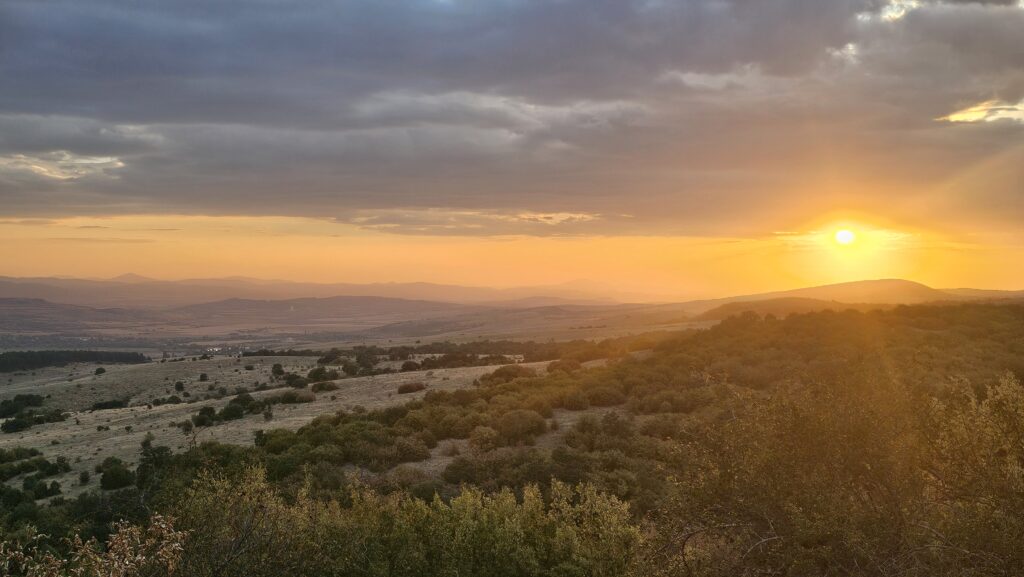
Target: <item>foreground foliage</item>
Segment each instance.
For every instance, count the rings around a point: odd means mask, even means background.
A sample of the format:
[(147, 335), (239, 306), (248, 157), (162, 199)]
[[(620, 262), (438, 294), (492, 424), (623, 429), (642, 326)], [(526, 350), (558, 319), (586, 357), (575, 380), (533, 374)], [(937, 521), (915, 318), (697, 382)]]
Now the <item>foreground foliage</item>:
[(345, 502), (316, 500), (303, 493), (290, 503), (275, 492), (260, 468), (251, 468), (234, 478), (202, 475), (176, 507), (180, 526), (190, 531), (190, 541), (181, 563), (185, 574), (196, 576), (231, 575), (268, 576), (291, 575), (441, 576), (470, 575), (517, 576), (622, 575), (629, 565), (640, 537), (623, 503), (585, 487), (573, 488), (557, 483), (546, 500), (535, 486), (525, 488), (520, 500), (508, 489), (489, 496), (470, 489), (448, 502), (437, 499), (427, 502), (399, 493), (385, 496), (366, 488), (354, 487), (344, 497)]

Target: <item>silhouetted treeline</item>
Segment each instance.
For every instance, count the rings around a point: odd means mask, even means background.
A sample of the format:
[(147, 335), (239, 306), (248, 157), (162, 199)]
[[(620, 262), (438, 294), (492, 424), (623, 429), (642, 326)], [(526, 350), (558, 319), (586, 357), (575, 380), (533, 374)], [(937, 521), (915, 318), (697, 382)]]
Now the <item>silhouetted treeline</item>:
[(91, 351), (85, 350), (42, 350), (40, 351), (16, 351), (0, 353), (0, 372), (6, 372), (30, 370), (48, 367), (59, 367), (74, 363), (87, 362), (135, 364), (149, 362), (148, 358), (140, 353), (134, 352)]
[(445, 341), (424, 344), (383, 347), (374, 345), (345, 348), (335, 348), (328, 350), (298, 349), (276, 350), (264, 349), (244, 352), (242, 356), (319, 356), (323, 364), (341, 358), (380, 357), (392, 360), (405, 360), (414, 355), (452, 355), (452, 360), (458, 356), (467, 359), (471, 356), (489, 356), (522, 357), (524, 362), (538, 362), (569, 358), (582, 362), (617, 356), (633, 351), (650, 348), (669, 337), (671, 333), (654, 332), (638, 335), (613, 338), (596, 341), (585, 340), (537, 342), (533, 341), (485, 340), (457, 343)]

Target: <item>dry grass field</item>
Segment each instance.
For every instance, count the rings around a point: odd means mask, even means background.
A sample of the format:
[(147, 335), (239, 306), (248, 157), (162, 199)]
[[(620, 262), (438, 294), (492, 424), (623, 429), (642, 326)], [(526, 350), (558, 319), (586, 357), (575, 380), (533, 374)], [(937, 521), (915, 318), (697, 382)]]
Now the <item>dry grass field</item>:
[[(72, 471), (55, 478), (61, 485), (65, 495), (74, 495), (88, 488), (95, 488), (97, 477), (86, 488), (78, 485), (79, 471), (90, 471), (107, 457), (118, 457), (133, 466), (137, 464), (140, 446), (148, 433), (154, 435), (154, 444), (167, 446), (176, 451), (184, 450), (191, 444), (213, 440), (236, 444), (252, 444), (256, 431), (277, 428), (297, 429), (318, 416), (360, 406), (373, 409), (417, 399), (430, 390), (452, 390), (470, 386), (481, 375), (493, 371), (495, 367), (472, 367), (347, 378), (337, 381), (339, 390), (318, 393), (311, 403), (274, 405), (273, 418), (269, 423), (260, 415), (248, 415), (241, 419), (195, 430), (187, 436), (174, 424), (187, 420), (206, 405), (219, 409), (226, 405), (238, 387), (253, 389), (255, 384), (271, 382), (271, 367), (278, 362), (288, 371), (304, 374), (316, 365), (316, 357), (216, 357), (209, 360), (193, 360), (135, 365), (105, 365), (106, 373), (98, 376), (93, 374), (98, 365), (84, 364), (5, 375), (0, 387), (0, 398), (9, 398), (22, 392), (47, 395), (46, 405), (65, 409), (72, 412), (66, 421), (35, 426), (20, 433), (0, 434), (0, 449), (18, 446), (38, 448), (46, 458), (66, 457), (72, 463)], [(128, 398), (130, 407), (104, 410), (88, 410), (94, 402)], [(426, 392), (398, 395), (398, 385), (420, 381), (427, 385)], [(184, 403), (147, 406), (153, 399), (173, 395), (183, 396)], [(250, 393), (257, 398), (280, 393), (281, 388)], [(204, 399), (223, 387), (230, 393), (225, 397)], [(174, 384), (180, 381), (185, 391), (175, 391)], [(198, 376), (206, 372), (209, 380), (201, 383)], [(525, 366), (541, 368), (544, 362)]]

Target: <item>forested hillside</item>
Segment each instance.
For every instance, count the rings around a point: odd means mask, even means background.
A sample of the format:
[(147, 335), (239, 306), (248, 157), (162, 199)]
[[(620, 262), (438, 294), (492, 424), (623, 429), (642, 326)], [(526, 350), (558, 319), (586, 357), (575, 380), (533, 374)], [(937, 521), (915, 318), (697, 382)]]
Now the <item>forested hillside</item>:
[[(140, 553), (128, 575), (596, 575), (796, 575), (1021, 575), (1024, 571), (1024, 392), (1024, 306), (967, 304), (946, 306), (904, 306), (885, 311), (809, 313), (781, 319), (744, 313), (712, 328), (660, 340), (650, 354), (630, 355), (615, 350), (606, 366), (586, 369), (573, 357), (554, 361), (542, 375), (515, 364), (499, 368), (468, 390), (429, 392), (423, 399), (380, 411), (354, 409), (322, 417), (297, 431), (261, 430), (252, 448), (206, 443), (181, 454), (145, 442), (136, 471), (111, 462), (99, 472), (104, 489), (69, 501), (57, 496), (44, 505), (46, 470), (70, 464), (50, 464), (29, 451), (0, 455), (0, 467), (25, 486), (2, 488), (7, 572), (60, 576), (86, 565), (86, 575), (98, 575), (128, 552)], [(111, 540), (119, 546), (88, 556), (62, 536)], [(450, 450), (442, 462), (436, 455), (439, 443)], [(30, 573), (47, 562), (52, 569)]]

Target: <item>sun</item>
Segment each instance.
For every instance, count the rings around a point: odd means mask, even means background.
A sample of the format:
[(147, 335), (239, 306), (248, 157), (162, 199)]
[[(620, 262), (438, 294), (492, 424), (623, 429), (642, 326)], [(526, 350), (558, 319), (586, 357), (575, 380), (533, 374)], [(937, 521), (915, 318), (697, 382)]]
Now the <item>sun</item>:
[(841, 245), (849, 245), (855, 242), (856, 236), (854, 232), (848, 229), (841, 229), (836, 232), (834, 236), (836, 242)]

